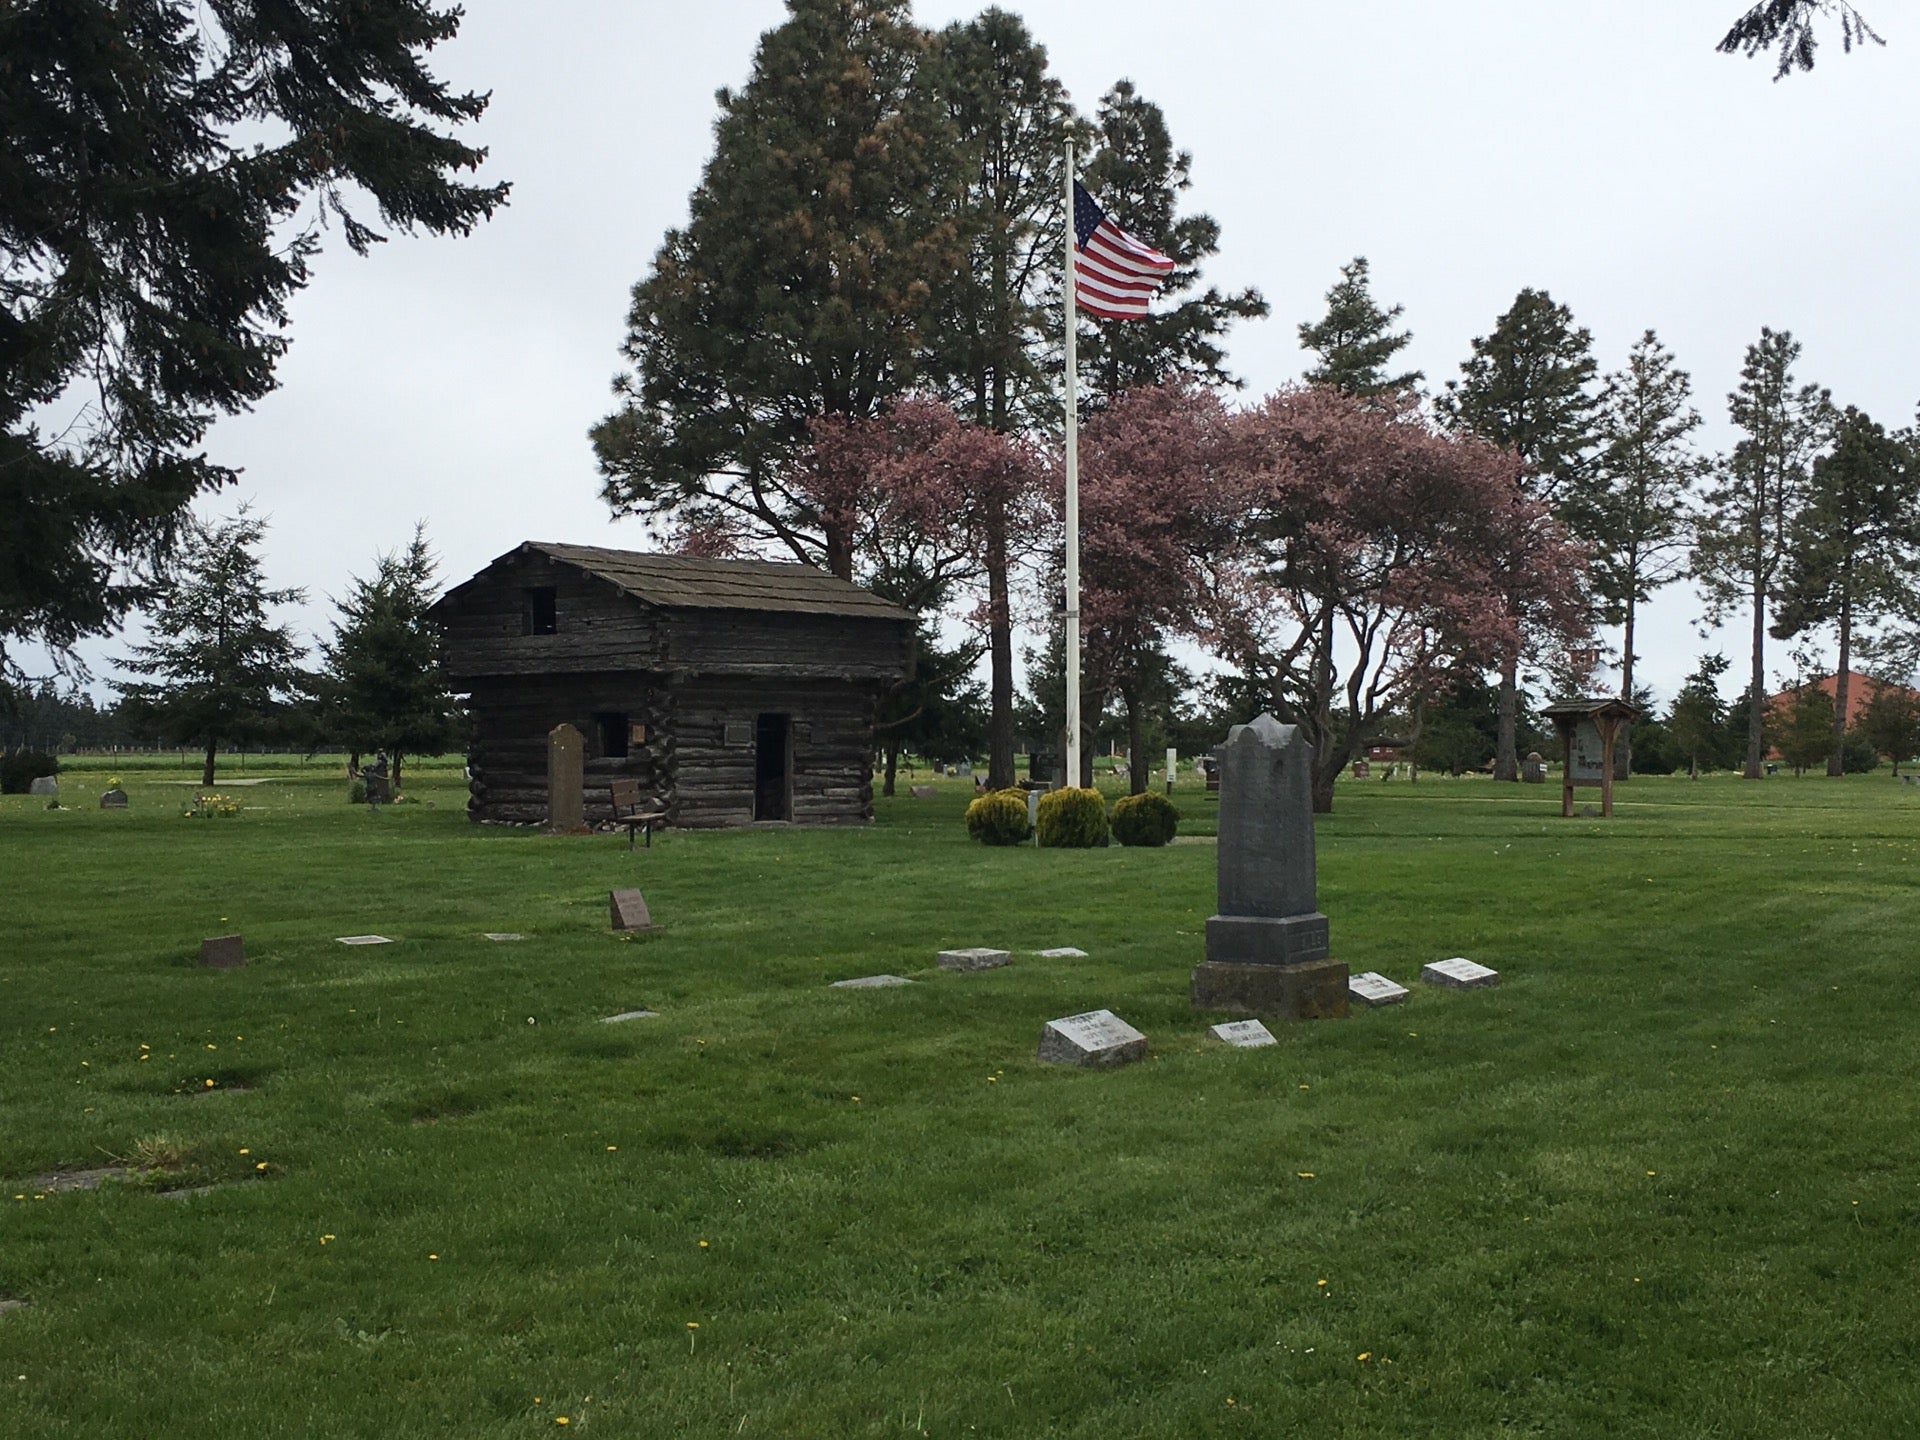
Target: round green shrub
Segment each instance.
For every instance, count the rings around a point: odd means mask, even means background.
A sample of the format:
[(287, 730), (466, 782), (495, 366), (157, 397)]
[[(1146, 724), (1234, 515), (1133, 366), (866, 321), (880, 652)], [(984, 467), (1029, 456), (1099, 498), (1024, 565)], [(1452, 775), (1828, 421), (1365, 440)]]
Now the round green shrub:
[(60, 769), (58, 760), (51, 754), (28, 750), (18, 750), (0, 757), (0, 793), (17, 794), (28, 793), (33, 780), (56, 775)]
[(1120, 798), (1112, 806), (1111, 823), (1114, 836), (1122, 846), (1163, 846), (1169, 843), (1176, 833), (1180, 812), (1163, 794), (1149, 791)]
[(1038, 807), (1038, 828), (1040, 845), (1053, 848), (1092, 848), (1107, 844), (1109, 834), (1106, 806), (1103, 798), (1096, 789), (1063, 788), (1043, 794)]
[(1006, 846), (1019, 844), (1031, 835), (1025, 790), (1010, 788), (985, 793), (972, 800), (964, 814), (969, 836), (986, 844)]

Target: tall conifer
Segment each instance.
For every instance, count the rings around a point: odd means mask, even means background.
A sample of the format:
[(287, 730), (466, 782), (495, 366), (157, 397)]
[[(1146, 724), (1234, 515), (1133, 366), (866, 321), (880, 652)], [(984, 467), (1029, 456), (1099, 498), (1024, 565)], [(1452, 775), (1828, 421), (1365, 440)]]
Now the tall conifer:
[(1411, 333), (1392, 329), (1405, 310), (1401, 304), (1382, 311), (1371, 293), (1368, 260), (1361, 255), (1342, 267), (1340, 280), (1326, 292), (1327, 313), (1321, 320), (1298, 325), (1300, 344), (1319, 358), (1303, 377), (1310, 383), (1329, 385), (1356, 396), (1415, 389), (1424, 377), (1418, 370), (1388, 375), (1394, 357), (1412, 341)]

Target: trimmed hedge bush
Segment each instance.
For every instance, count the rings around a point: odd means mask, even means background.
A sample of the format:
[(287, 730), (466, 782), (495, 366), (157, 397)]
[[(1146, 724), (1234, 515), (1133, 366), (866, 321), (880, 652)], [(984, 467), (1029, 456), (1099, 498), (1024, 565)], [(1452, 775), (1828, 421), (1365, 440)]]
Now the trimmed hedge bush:
[(1025, 791), (1016, 787), (988, 792), (974, 799), (964, 813), (969, 836), (988, 845), (1016, 845), (1027, 839), (1031, 832)]
[(1093, 848), (1107, 844), (1109, 832), (1106, 807), (1103, 797), (1096, 789), (1065, 788), (1047, 792), (1041, 798), (1038, 809), (1038, 828), (1040, 845), (1053, 848)]
[(0, 757), (0, 793), (17, 794), (27, 793), (33, 780), (57, 774), (60, 768), (57, 759), (51, 754), (28, 750), (19, 750)]
[(1149, 791), (1120, 798), (1112, 806), (1111, 823), (1114, 836), (1122, 846), (1165, 846), (1176, 835), (1179, 813), (1170, 800), (1160, 793)]

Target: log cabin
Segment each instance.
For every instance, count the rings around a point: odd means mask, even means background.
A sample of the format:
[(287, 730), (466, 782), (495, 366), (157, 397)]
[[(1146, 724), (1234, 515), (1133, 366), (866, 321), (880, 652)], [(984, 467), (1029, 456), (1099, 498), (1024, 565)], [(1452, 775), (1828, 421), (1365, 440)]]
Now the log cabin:
[(469, 818), (477, 822), (539, 823), (547, 817), (547, 736), (565, 721), (585, 736), (585, 796), (589, 822), (612, 820), (611, 780), (631, 777), (678, 827), (718, 827), (762, 822), (859, 823), (872, 819), (874, 728), (880, 698), (911, 671), (915, 625), (912, 614), (819, 569), (796, 563), (719, 560), (527, 541), (444, 595), (430, 612), (442, 630), (442, 662), (452, 685), (470, 697)]

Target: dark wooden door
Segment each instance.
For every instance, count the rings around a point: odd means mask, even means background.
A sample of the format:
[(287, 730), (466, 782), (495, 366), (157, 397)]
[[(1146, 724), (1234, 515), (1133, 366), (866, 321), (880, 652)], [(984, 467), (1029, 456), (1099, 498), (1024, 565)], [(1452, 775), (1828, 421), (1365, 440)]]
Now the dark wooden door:
[(783, 713), (762, 713), (757, 718), (755, 730), (755, 794), (754, 819), (761, 821), (786, 821), (791, 819), (792, 764), (791, 717)]

